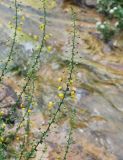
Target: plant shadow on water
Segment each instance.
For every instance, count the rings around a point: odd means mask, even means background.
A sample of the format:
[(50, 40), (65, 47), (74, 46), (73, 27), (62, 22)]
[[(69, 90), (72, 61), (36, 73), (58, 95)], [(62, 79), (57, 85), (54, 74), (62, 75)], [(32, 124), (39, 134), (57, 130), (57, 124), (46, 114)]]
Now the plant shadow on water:
[[(0, 135), (4, 139), (0, 138), (0, 154), (4, 157), (1, 153), (4, 152), (8, 159), (15, 159), (19, 157), (22, 159), (30, 158), (31, 147), (35, 148), (39, 140), (39, 146), (35, 149), (36, 153), (31, 153), (32, 159), (36, 160), (43, 159), (47, 160), (58, 159), (65, 159), (67, 155), (68, 160), (94, 159), (101, 160), (123, 160), (123, 155), (122, 151), (123, 145), (123, 107), (122, 109), (123, 100), (122, 96), (123, 92), (123, 67), (122, 48), (118, 47), (113, 49), (107, 44), (102, 41), (96, 29), (96, 23), (103, 17), (97, 13), (95, 9), (81, 8), (68, 3), (63, 5), (61, 1), (52, 1), (52, 5), (46, 4), (46, 32), (44, 38), (44, 43), (41, 50), (40, 45), (44, 31), (44, 14), (41, 1), (36, 0), (38, 5), (34, 5), (33, 1), (21, 0), (18, 2), (18, 23), (16, 39), (11, 60), (8, 66), (2, 83), (12, 87), (16, 94), (20, 95), (23, 87), (30, 78), (31, 80), (24, 91), (24, 95), (21, 96), (21, 104), (18, 109), (19, 113), (17, 120), (14, 124), (4, 126), (2, 121), (0, 122), (3, 127), (0, 131)], [(1, 63), (0, 68), (2, 70), (6, 61), (13, 38), (15, 19), (14, 17), (15, 9), (9, 0), (5, 0), (0, 2), (0, 14), (1, 18), (0, 23), (0, 51)], [(73, 32), (73, 21), (71, 21), (71, 8), (72, 6), (76, 14), (76, 37), (74, 59), (71, 63), (71, 51), (74, 44), (71, 44)], [(72, 79), (69, 79), (69, 85), (64, 102), (63, 106), (58, 110), (59, 100), (64, 99), (64, 93), (69, 76), (69, 72), (71, 68), (71, 64), (75, 66), (73, 70)], [(45, 132), (57, 110), (58, 113), (50, 129), (48, 129), (48, 134)], [(2, 98), (4, 92), (0, 89), (0, 109), (3, 103), (7, 103)], [(32, 70), (31, 66), (35, 61), (40, 50), (41, 51), (36, 64), (36, 69)], [(15, 138), (11, 138), (15, 132), (17, 131)], [(27, 114), (23, 123), (23, 116)], [(5, 151), (1, 150), (2, 146)], [(18, 132), (16, 129), (19, 126)], [(28, 108), (26, 113), (26, 107)], [(0, 115), (2, 115), (2, 109)]]

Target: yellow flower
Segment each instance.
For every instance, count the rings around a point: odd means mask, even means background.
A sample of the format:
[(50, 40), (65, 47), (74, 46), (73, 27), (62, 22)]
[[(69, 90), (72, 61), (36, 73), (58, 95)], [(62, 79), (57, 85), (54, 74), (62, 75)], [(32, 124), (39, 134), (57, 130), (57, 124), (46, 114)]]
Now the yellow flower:
[(13, 18), (14, 21), (16, 18), (16, 16), (11, 17)]
[(45, 35), (44, 40), (48, 40), (50, 37), (50, 35)]
[(22, 123), (21, 122), (20, 127), (23, 127), (25, 125)]
[(68, 81), (71, 83), (69, 84), (73, 84), (73, 80)]
[(33, 37), (35, 41), (38, 41), (39, 39), (40, 38), (36, 35), (33, 36)]
[(4, 140), (4, 138), (2, 137), (0, 137), (0, 142), (3, 142)]
[(13, 27), (13, 23), (10, 21), (9, 20), (8, 27), (11, 28)]
[(21, 27), (23, 24), (23, 22), (20, 22)]
[(16, 140), (18, 141), (20, 139), (17, 135)]
[(58, 82), (62, 82), (63, 79), (60, 77), (59, 79), (58, 77)]
[(63, 93), (59, 93), (58, 96), (61, 100), (62, 99), (64, 98), (64, 94)]
[(75, 98), (75, 91), (71, 91), (71, 97), (74, 98)]
[(16, 29), (20, 32), (23, 30), (21, 29), (23, 28), (19, 27)]
[(33, 106), (37, 105), (37, 104), (34, 100), (32, 103)]
[(34, 122), (30, 120), (30, 124), (32, 125), (33, 123)]
[(72, 92), (71, 90), (71, 95), (74, 95), (75, 93), (74, 89)]
[(22, 107), (22, 110), (25, 110), (25, 107)]
[(59, 85), (58, 90), (62, 90), (62, 86), (60, 86)]
[(6, 124), (4, 122), (2, 125), (2, 128), (5, 128), (6, 126)]
[(51, 109), (54, 107), (54, 104), (51, 100), (48, 104), (48, 108)]
[(61, 160), (61, 157), (59, 156), (55, 159), (57, 160)]
[(53, 36), (50, 32), (49, 35), (51, 38)]
[(20, 107), (23, 108), (24, 108), (24, 105), (21, 103)]
[(40, 49), (40, 45), (37, 45), (36, 48), (38, 51)]
[(43, 24), (42, 23), (39, 27), (40, 30), (44, 30), (45, 25)]
[(29, 113), (31, 113), (33, 111), (29, 109), (28, 112)]
[(23, 22), (25, 20), (25, 16), (22, 16), (21, 19)]
[(51, 52), (52, 50), (52, 46), (48, 46), (47, 48), (48, 52)]
[(4, 112), (2, 111), (0, 111), (0, 116), (4, 115)]
[(9, 21), (8, 25), (13, 25), (11, 21)]

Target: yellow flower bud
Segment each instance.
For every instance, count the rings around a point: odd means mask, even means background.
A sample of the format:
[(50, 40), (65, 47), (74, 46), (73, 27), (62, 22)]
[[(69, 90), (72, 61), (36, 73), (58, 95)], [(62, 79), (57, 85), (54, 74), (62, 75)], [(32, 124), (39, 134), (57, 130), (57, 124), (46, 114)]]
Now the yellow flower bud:
[(58, 77), (58, 82), (62, 82), (63, 79), (60, 77), (59, 79)]
[(20, 105), (21, 108), (25, 108), (23, 104)]
[(71, 95), (75, 95), (75, 91), (71, 91)]
[(23, 127), (25, 125), (22, 123), (21, 122), (20, 127)]
[(0, 116), (4, 115), (4, 112), (2, 111), (0, 111)]
[(53, 108), (54, 104), (51, 100), (48, 104), (48, 108), (51, 109)]
[(63, 93), (59, 93), (58, 96), (61, 100), (62, 99), (64, 98), (64, 94)]
[(49, 35), (45, 35), (44, 39), (47, 40), (51, 37)]
[(48, 52), (51, 52), (52, 48), (52, 46), (48, 46), (47, 48)]
[(12, 25), (12, 23), (13, 22), (9, 21), (8, 25)]
[(68, 81), (71, 83), (69, 84), (73, 84), (73, 80)]
[(39, 39), (40, 38), (36, 35), (33, 36), (33, 37), (35, 41), (38, 41)]
[(14, 21), (16, 18), (16, 16), (11, 17), (13, 18)]
[(8, 27), (11, 28), (13, 27), (13, 23), (10, 21), (9, 20)]
[(2, 125), (2, 128), (5, 128), (6, 126), (6, 124), (4, 122)]
[(30, 120), (30, 124), (32, 125), (33, 123), (34, 122)]
[(40, 30), (44, 30), (45, 25), (43, 24), (42, 23), (39, 27)]
[(25, 16), (22, 16), (21, 19), (23, 22), (25, 20)]
[(75, 98), (75, 91), (71, 91), (71, 97), (74, 98)]
[(0, 142), (3, 142), (4, 140), (4, 138), (2, 137), (0, 137)]
[(49, 36), (52, 37), (53, 36), (50, 32)]
[(23, 28), (19, 27), (16, 29), (20, 32), (23, 30), (21, 29)]
[(28, 112), (29, 113), (31, 113), (33, 111), (29, 109)]
[(62, 86), (60, 86), (59, 85), (58, 90), (62, 90)]
[(16, 140), (18, 141), (20, 139), (17, 135)]

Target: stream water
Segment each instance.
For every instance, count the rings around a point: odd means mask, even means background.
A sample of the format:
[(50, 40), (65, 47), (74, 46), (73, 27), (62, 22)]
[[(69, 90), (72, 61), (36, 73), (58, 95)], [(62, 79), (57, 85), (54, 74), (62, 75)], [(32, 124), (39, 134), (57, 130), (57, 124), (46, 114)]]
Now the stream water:
[[(104, 44), (99, 35), (96, 29), (96, 22), (100, 20), (101, 16), (94, 9), (82, 8), (65, 3), (60, 0), (55, 3), (55, 1), (48, 5), (47, 14), (47, 32), (51, 37), (47, 40), (47, 47), (41, 55), (41, 65), (38, 74), (38, 81), (36, 82), (37, 90), (36, 94), (37, 98), (38, 108), (32, 116), (33, 126), (33, 132), (37, 132), (36, 128), (39, 128), (42, 123), (47, 121), (48, 116), (45, 110), (48, 102), (56, 99), (58, 83), (57, 81), (58, 77), (63, 77), (63, 81), (65, 81), (67, 74), (67, 65), (70, 60), (71, 54), (71, 29), (72, 31), (71, 23), (71, 5), (77, 14), (77, 29), (78, 35), (77, 40), (78, 44), (76, 45), (78, 53), (76, 53), (74, 61), (76, 63), (74, 71), (74, 88), (76, 91), (76, 100), (74, 101), (65, 102), (68, 109), (75, 107), (77, 111), (76, 120), (76, 128), (74, 129), (73, 138), (75, 142), (71, 147), (68, 156), (68, 160), (123, 160), (123, 102), (123, 64), (122, 47), (116, 47), (112, 48), (109, 44)], [(34, 49), (39, 46), (38, 37), (40, 33), (39, 25), (43, 19), (43, 11), (38, 9), (40, 5), (38, 0), (36, 0), (37, 4), (30, 0), (19, 0), (19, 7), (22, 9), (19, 13), (19, 17), (18, 22), (23, 21), (22, 31), (18, 31), (17, 36), (18, 36), (17, 45), (15, 50), (17, 54), (14, 59), (15, 65), (20, 64), (22, 68), (26, 68), (26, 64), (28, 60)], [(3, 62), (7, 55), (11, 44), (12, 30), (10, 26), (15, 12), (13, 8), (9, 8), (13, 1), (7, 0), (0, 0), (0, 57)], [(62, 157), (64, 152), (63, 147), (66, 142), (65, 134), (68, 134), (68, 121), (69, 111), (56, 126), (58, 127), (53, 130), (47, 139), (47, 143), (49, 147), (44, 159), (47, 160), (55, 160), (58, 155)], [(23, 79), (13, 74), (5, 82), (18, 89), (17, 85), (21, 85)], [(40, 151), (35, 159), (38, 160), (40, 155)], [(43, 111), (45, 115), (41, 116)]]

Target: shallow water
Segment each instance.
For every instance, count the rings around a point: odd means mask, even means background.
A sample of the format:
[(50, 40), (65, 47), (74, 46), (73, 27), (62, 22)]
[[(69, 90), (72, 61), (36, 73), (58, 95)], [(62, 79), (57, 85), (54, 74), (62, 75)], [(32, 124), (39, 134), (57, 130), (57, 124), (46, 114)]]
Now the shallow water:
[[(68, 110), (73, 107), (76, 107), (77, 113), (76, 127), (73, 136), (75, 143), (71, 148), (68, 156), (68, 160), (91, 160), (95, 159), (100, 160), (123, 160), (123, 154), (122, 150), (123, 146), (123, 97), (122, 99), (123, 91), (123, 68), (122, 47), (112, 49), (108, 44), (104, 44), (100, 39), (95, 27), (96, 22), (100, 20), (101, 16), (94, 10), (86, 8), (80, 8), (76, 6), (72, 6), (77, 14), (77, 26), (78, 36), (77, 53), (74, 60), (76, 64), (74, 71), (74, 87), (76, 90), (76, 98), (75, 102), (71, 101), (66, 103)], [(36, 94), (38, 103), (38, 111), (32, 117), (34, 123), (33, 126), (34, 131), (37, 132), (36, 128), (40, 126), (40, 116), (39, 109), (44, 113), (45, 121), (47, 121), (47, 117), (46, 108), (48, 101), (56, 99), (57, 89), (58, 85), (57, 78), (62, 76), (65, 82), (68, 73), (66, 66), (70, 60), (71, 52), (70, 37), (72, 28), (71, 27), (71, 4), (64, 4), (60, 1), (59, 1), (51, 7), (47, 9), (47, 19), (48, 23), (47, 28), (47, 33), (51, 35), (51, 36), (47, 42), (47, 46), (51, 46), (52, 50), (47, 54), (46, 48), (41, 55), (41, 65), (38, 74), (39, 78), (36, 84), (37, 88)], [(20, 17), (24, 15), (25, 19), (23, 23), (23, 27), (22, 32), (17, 32), (18, 38), (16, 49), (17, 55), (21, 57), (27, 57), (33, 53), (32, 50), (36, 48), (40, 43), (32, 37), (36, 35), (40, 37), (39, 25), (42, 21), (43, 11), (37, 9), (37, 6), (32, 6), (32, 1), (29, 2), (22, 0), (23, 3), (20, 3), (20, 6), (23, 10), (19, 13)], [(6, 57), (11, 41), (11, 30), (8, 25), (14, 15), (14, 9), (9, 8), (11, 1), (7, 0), (3, 0), (0, 5), (0, 29), (1, 33), (0, 42), (0, 54), (2, 61)], [(47, 141), (50, 148), (47, 153), (48, 160), (52, 160), (56, 155), (57, 151), (59, 153), (58, 149), (65, 145), (65, 135), (67, 134), (68, 124), (68, 118), (64, 117), (62, 118), (62, 122), (59, 123), (60, 127), (57, 126), (56, 132), (51, 133)], [(13, 76), (5, 82), (15, 86), (23, 82), (23, 80), (19, 82), (16, 76)], [(20, 37), (22, 33), (24, 37)], [(20, 63), (21, 60), (18, 58)], [(9, 42), (6, 42), (9, 39)], [(67, 113), (68, 117), (69, 113)], [(37, 156), (36, 160), (38, 160)]]

